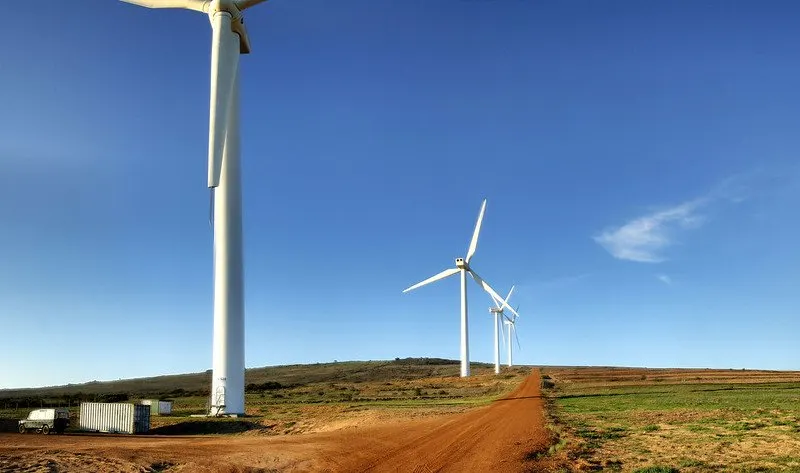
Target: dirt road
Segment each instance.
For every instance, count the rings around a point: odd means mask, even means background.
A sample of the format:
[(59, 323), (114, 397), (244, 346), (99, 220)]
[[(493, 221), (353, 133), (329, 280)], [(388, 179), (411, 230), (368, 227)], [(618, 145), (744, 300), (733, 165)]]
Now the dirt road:
[(410, 428), (405, 426), (386, 429), (386, 435), (375, 436), (367, 453), (338, 464), (342, 471), (378, 472), (521, 472), (525, 454), (546, 449), (548, 440), (544, 426), (543, 411), (538, 372), (527, 378), (513, 393), (489, 406), (448, 418), (424, 423)]
[(392, 423), (318, 433), (268, 437), (243, 435), (231, 436), (142, 436), (70, 435), (56, 436), (0, 434), (0, 472), (69, 471), (83, 472), (110, 471), (131, 472), (164, 471), (185, 471), (376, 472), (514, 472), (529, 471), (536, 466), (525, 457), (547, 448), (548, 438), (544, 425), (542, 400), (540, 396), (538, 372), (534, 372), (511, 394), (487, 406), (459, 414), (412, 421), (399, 420)]

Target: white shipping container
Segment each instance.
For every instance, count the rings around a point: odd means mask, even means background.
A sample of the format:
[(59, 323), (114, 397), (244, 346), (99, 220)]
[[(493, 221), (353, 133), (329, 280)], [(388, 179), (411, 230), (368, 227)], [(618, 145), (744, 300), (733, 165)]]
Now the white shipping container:
[(149, 432), (150, 422), (150, 406), (128, 403), (109, 403), (85, 402), (80, 404), (79, 427), (82, 430), (100, 432), (134, 434)]

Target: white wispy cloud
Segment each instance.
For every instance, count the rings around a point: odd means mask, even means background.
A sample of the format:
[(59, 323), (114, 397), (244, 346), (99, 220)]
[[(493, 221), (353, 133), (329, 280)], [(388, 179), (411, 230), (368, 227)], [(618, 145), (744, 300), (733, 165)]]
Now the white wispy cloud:
[(699, 228), (707, 219), (701, 212), (710, 213), (714, 205), (725, 203), (735, 205), (755, 198), (766, 190), (787, 185), (781, 179), (785, 180), (787, 175), (796, 176), (798, 171), (791, 172), (784, 169), (759, 169), (732, 175), (716, 183), (705, 195), (668, 208), (655, 211), (633, 219), (622, 225), (609, 227), (592, 238), (616, 259), (647, 263), (658, 263), (665, 260), (665, 250), (676, 243), (681, 236), (689, 230)]
[(657, 279), (665, 284), (670, 285), (672, 284), (672, 280), (669, 275), (663, 274), (657, 274), (656, 277)]
[(699, 209), (709, 201), (706, 197), (682, 203), (667, 209), (658, 211), (636, 218), (621, 226), (608, 228), (592, 238), (617, 259), (639, 262), (656, 263), (663, 261), (662, 251), (673, 244), (677, 233), (681, 230), (696, 228), (702, 225), (704, 217), (698, 213)]

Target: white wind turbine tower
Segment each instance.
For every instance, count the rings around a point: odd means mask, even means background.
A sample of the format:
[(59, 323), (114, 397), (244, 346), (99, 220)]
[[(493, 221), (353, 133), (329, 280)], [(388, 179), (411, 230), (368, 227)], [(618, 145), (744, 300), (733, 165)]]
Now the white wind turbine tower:
[(512, 318), (505, 316), (505, 320), (502, 321), (508, 328), (508, 357), (507, 366), (513, 366), (512, 349), (512, 340), (511, 336), (513, 332), (515, 338), (519, 349), (521, 349), (516, 331), (515, 325), (518, 314), (515, 312)]
[(128, 3), (150, 8), (182, 8), (207, 14), (212, 26), (208, 173), (208, 187), (212, 189), (214, 245), (213, 251), (214, 281), (214, 318), (211, 405), (211, 413), (229, 415), (244, 414), (244, 307), (241, 186), (239, 118), (239, 55), (250, 53), (250, 42), (243, 22), (242, 11), (266, 0), (121, 0)]
[(499, 343), (501, 336), (499, 331), (502, 327), (501, 323), (505, 321), (504, 310), (504, 303), (506, 306), (514, 289), (513, 285), (503, 303), (503, 302), (499, 301), (493, 297), (492, 298), (495, 303), (495, 307), (490, 307), (489, 310), (494, 316), (494, 346), (495, 354), (494, 358), (495, 362), (495, 374), (500, 374), (500, 350)]
[(505, 303), (497, 293), (476, 273), (472, 269), (469, 264), (476, 250), (480, 230), (486, 206), (486, 200), (484, 199), (472, 238), (467, 254), (466, 258), (456, 258), (455, 262), (456, 268), (447, 269), (429, 278), (406, 289), (402, 292), (404, 293), (455, 274), (460, 273), (461, 277), (461, 367), (460, 373), (462, 377), (466, 377), (470, 375), (468, 340), (467, 294), (466, 274), (468, 273), (491, 296), (497, 300), (503, 301), (503, 305), (508, 308), (511, 312), (516, 314), (516, 311)]

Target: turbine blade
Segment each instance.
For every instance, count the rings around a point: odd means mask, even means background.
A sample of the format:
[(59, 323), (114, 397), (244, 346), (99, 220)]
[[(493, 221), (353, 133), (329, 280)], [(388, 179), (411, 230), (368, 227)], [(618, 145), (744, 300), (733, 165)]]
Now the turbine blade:
[(509, 292), (506, 298), (505, 297), (505, 301), (507, 304), (514, 290), (515, 286), (513, 284), (512, 287)]
[(517, 332), (514, 324), (513, 327), (512, 325), (514, 335), (519, 349), (521, 350), (521, 346), (518, 337)]
[(212, 43), (209, 136), (208, 165), (208, 187), (213, 188), (219, 185), (222, 167), (223, 153), (228, 122), (231, 99), (236, 81), (240, 51), (240, 40), (238, 35), (231, 31), (231, 15), (218, 13), (214, 15), (212, 20), (213, 36)]
[(238, 0), (236, 3), (236, 7), (241, 11), (254, 6), (267, 0)]
[(494, 301), (496, 306), (498, 309), (502, 309), (503, 306), (502, 305), (501, 301), (498, 300), (493, 298)]
[(465, 261), (468, 265), (477, 248), (478, 239), (486, 206), (486, 199), (484, 199), (481, 208), (474, 232), (472, 238)]
[(202, 12), (207, 12), (208, 10), (209, 0), (121, 0), (122, 2), (136, 5), (148, 8), (176, 8), (187, 9)]
[(497, 300), (501, 301), (503, 307), (508, 308), (513, 314), (518, 315), (516, 311), (503, 300), (492, 287), (478, 275), (471, 268), (469, 271), (470, 274), (481, 287), (493, 297)]
[(505, 348), (505, 326), (506, 324), (504, 323), (502, 318), (498, 319), (498, 321), (500, 325), (502, 335), (500, 336), (502, 344), (502, 347)]
[[(494, 296), (492, 296), (492, 298), (494, 301), (497, 307), (498, 308), (502, 308), (501, 302), (494, 298)], [(514, 289), (514, 288), (513, 284), (512, 287), (508, 294), (508, 295), (505, 300), (506, 304), (507, 303)]]
[(251, 47), (249, 39), (249, 35), (247, 31), (246, 25), (244, 24), (243, 19), (239, 19), (238, 21), (234, 23), (234, 32), (238, 34), (239, 44), (239, 49), (241, 54), (249, 54), (251, 51)]
[(408, 292), (412, 290), (430, 283), (440, 280), (457, 273), (461, 270), (457, 268), (452, 268), (443, 271), (431, 277), (408, 288), (402, 291), (404, 293)]
[(210, 191), (209, 212), (209, 224), (213, 232), (214, 213), (214, 210), (215, 192), (213, 188)]

